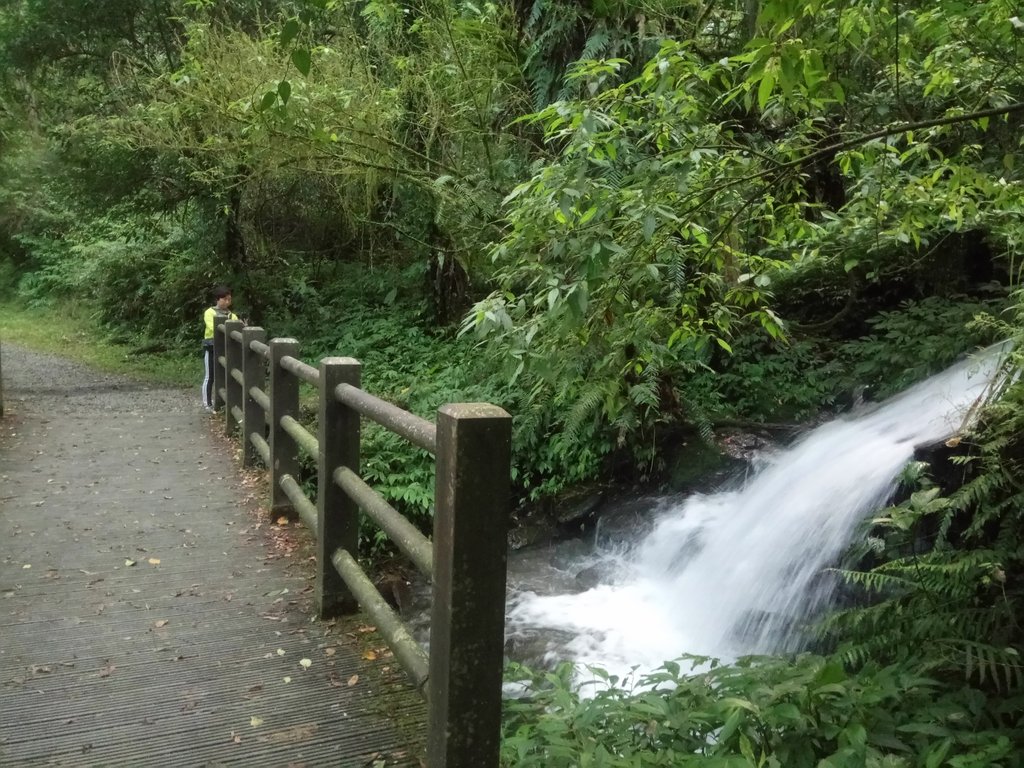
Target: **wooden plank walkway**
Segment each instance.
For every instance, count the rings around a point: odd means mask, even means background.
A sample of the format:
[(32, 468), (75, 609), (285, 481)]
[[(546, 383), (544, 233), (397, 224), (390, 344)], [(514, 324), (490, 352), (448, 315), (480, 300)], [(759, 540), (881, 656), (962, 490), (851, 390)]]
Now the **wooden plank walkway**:
[(3, 367), (7, 417), (0, 422), (0, 766), (69, 766), (89, 768), (124, 766), (367, 766), (419, 766), (425, 709), (374, 633), (357, 618), (334, 624), (311, 621), (309, 534), (260, 518), (252, 487), (236, 468), (231, 448), (213, 430), (221, 424), (200, 410), (197, 392), (153, 389), (97, 373), (48, 356), (5, 345)]

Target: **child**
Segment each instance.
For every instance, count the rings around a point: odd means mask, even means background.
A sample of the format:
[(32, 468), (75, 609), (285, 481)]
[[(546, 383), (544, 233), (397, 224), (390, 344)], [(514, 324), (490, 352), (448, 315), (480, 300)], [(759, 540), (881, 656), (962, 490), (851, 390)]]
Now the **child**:
[(230, 311), (232, 300), (231, 288), (224, 284), (215, 286), (211, 293), (215, 303), (204, 311), (204, 335), (202, 344), (204, 360), (204, 378), (202, 388), (203, 407), (212, 412), (214, 406), (213, 388), (214, 384), (214, 326), (216, 317), (223, 317), (229, 320), (238, 320), (237, 316)]

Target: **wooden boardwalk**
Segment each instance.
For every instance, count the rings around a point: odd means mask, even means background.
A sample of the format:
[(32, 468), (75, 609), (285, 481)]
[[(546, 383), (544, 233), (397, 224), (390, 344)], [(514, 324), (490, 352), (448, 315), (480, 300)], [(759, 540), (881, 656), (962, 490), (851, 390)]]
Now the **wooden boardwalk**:
[(237, 469), (230, 446), (214, 433), (215, 422), (198, 407), (198, 393), (151, 389), (5, 345), (3, 367), (7, 417), (0, 422), (0, 766), (70, 766), (92, 768), (123, 766), (367, 766), (419, 766), (425, 708), (375, 634), (357, 618), (329, 625), (311, 620), (310, 582), (313, 570), (307, 533), (260, 517), (254, 491)]

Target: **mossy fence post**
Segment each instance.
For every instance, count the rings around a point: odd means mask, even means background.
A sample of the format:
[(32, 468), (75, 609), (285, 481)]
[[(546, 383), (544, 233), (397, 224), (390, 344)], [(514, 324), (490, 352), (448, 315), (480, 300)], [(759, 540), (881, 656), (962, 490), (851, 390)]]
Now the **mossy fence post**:
[(282, 426), (282, 419), (287, 416), (299, 419), (299, 380), (280, 365), (283, 357), (298, 357), (300, 346), (298, 341), (292, 338), (276, 338), (271, 340), (269, 347), (270, 391), (270, 432), (269, 441), (271, 458), (270, 475), (271, 495), (271, 511), (274, 515), (294, 513), (294, 506), (284, 491), (281, 482), (283, 476), (295, 478), (299, 476), (299, 447), (295, 440)]
[(243, 384), (241, 380), (242, 374), (244, 353), (241, 341), (236, 336), (241, 336), (245, 324), (239, 320), (227, 320), (224, 324), (226, 343), (225, 359), (226, 363), (225, 390), (225, 433), (230, 436), (242, 426), (242, 410), (244, 398)]
[(429, 703), (427, 765), (448, 768), (474, 768), (499, 764), (507, 551), (507, 531), (510, 507), (511, 417), (499, 407), (479, 402), (445, 405), (437, 411), (437, 451), (434, 535), (434, 569), (427, 699)]
[(252, 393), (254, 390), (263, 391), (266, 386), (266, 363), (262, 355), (252, 349), (253, 341), (263, 344), (267, 342), (265, 329), (255, 326), (246, 326), (242, 332), (243, 397), (242, 441), (243, 453), (243, 466), (249, 468), (255, 465), (258, 453), (252, 438), (253, 433), (265, 438), (267, 417), (263, 410)]
[(360, 468), (360, 415), (335, 397), (335, 391), (341, 383), (359, 388), (361, 384), (361, 365), (355, 358), (331, 357), (320, 361), (319, 452), (317, 507), (318, 525), (315, 600), (319, 616), (323, 618), (356, 610), (357, 604), (351, 591), (333, 564), (332, 555), (339, 547), (354, 555), (358, 553), (360, 512), (358, 503), (338, 485), (334, 478), (335, 468), (344, 467), (358, 475)]
[(222, 316), (215, 316), (213, 340), (214, 348), (214, 357), (213, 374), (214, 378), (212, 404), (214, 411), (219, 410), (224, 404), (223, 394), (226, 378), (226, 370), (224, 362), (227, 341), (222, 328), (226, 319)]

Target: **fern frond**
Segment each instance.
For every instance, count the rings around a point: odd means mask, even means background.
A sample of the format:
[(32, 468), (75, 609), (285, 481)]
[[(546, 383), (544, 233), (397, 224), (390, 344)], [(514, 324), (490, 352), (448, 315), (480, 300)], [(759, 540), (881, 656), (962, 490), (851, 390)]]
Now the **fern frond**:
[(589, 383), (578, 396), (565, 421), (564, 432), (567, 440), (571, 445), (579, 442), (582, 434), (584, 425), (595, 418), (606, 394), (605, 387), (599, 383)]
[(876, 594), (890, 593), (895, 590), (913, 589), (917, 586), (914, 581), (895, 575), (886, 574), (878, 571), (838, 570), (834, 571), (847, 583), (856, 585)]
[(1024, 686), (1024, 668), (1019, 652), (1012, 647), (1002, 648), (979, 642), (954, 638), (941, 640), (939, 645), (947, 645), (954, 654), (959, 657), (963, 668), (964, 677), (970, 680), (975, 679), (979, 685), (985, 685), (987, 681), (1000, 692), (1013, 690)]

